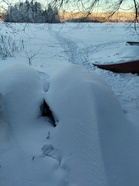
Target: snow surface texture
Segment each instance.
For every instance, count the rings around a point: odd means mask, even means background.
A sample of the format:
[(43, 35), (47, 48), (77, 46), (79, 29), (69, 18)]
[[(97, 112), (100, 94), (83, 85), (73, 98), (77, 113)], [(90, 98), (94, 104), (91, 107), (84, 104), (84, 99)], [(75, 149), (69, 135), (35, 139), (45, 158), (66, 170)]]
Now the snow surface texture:
[(4, 141), (5, 137), (6, 128), (6, 124), (4, 120), (4, 108), (3, 97), (1, 93), (0, 96), (0, 142), (3, 141)]
[[(0, 186), (93, 186), (137, 186), (139, 183), (139, 139), (138, 135), (139, 131), (138, 123), (139, 105), (138, 103), (139, 77), (131, 74), (117, 74), (92, 67), (92, 61), (103, 63), (110, 62), (114, 62), (136, 58), (131, 53), (137, 54), (134, 49), (129, 55), (121, 52), (124, 47), (129, 49), (131, 47), (124, 45), (127, 40), (136, 38), (132, 30), (126, 30), (124, 25), (118, 24), (115, 28), (114, 24), (109, 25), (96, 24), (92, 26), (85, 24), (78, 25), (74, 24), (62, 25), (45, 26), (40, 29), (41, 25), (30, 25), (26, 28), (26, 32), (16, 30), (16, 34), (25, 38), (25, 50), (15, 58), (11, 58), (1, 62), (0, 75)], [(50, 107), (57, 121), (55, 128), (46, 117), (41, 117), (40, 112), (40, 107), (44, 99)], [(28, 66), (29, 61), (28, 57), (38, 52), (41, 46), (41, 50), (32, 61), (32, 67)], [(15, 25), (21, 30), (22, 25)]]
[[(1, 150), (1, 177), (0, 175), (1, 184), (6, 186), (8, 181), (8, 185), (64, 185), (85, 185), (89, 186), (94, 185), (126, 185), (130, 183), (138, 184), (138, 177), (139, 165), (138, 156), (139, 150), (135, 148), (139, 142), (138, 133), (125, 118), (121, 108), (117, 100), (112, 92), (105, 83), (96, 76), (81, 67), (70, 65), (66, 68), (55, 75), (50, 82), (50, 87), (45, 95), (45, 99), (48, 103), (59, 120), (56, 128), (50, 127), (47, 121), (44, 126), (44, 120), (41, 124), (42, 117), (37, 119), (39, 115), (39, 106), (43, 97), (43, 87), (37, 72), (28, 66), (18, 64), (9, 67), (1, 72), (0, 76), (2, 77), (1, 87), (1, 91), (4, 96), (5, 102), (5, 109), (1, 109), (5, 116), (8, 126), (6, 124), (8, 138), (7, 142)], [(49, 130), (50, 137), (45, 136), (43, 129)], [(1, 127), (5, 129), (3, 122)], [(1, 120), (3, 120), (3, 116), (1, 113)], [(1, 95), (1, 104), (3, 104), (2, 99)], [(133, 171), (137, 173), (132, 174)]]
[(93, 74), (77, 66), (72, 66), (72, 67), (65, 69), (54, 77), (51, 83), (50, 90), (48, 91), (47, 98), (52, 106), (55, 110), (55, 112), (59, 117), (59, 124), (55, 131), (55, 135), (60, 135), (60, 139), (53, 143), (61, 147), (66, 155), (72, 154), (67, 163), (70, 170), (69, 176), (79, 185), (89, 185), (87, 186), (96, 185), (136, 185), (138, 182), (139, 162), (138, 155), (139, 149), (135, 149), (139, 143), (138, 132), (125, 118), (118, 102), (112, 92), (105, 83)]

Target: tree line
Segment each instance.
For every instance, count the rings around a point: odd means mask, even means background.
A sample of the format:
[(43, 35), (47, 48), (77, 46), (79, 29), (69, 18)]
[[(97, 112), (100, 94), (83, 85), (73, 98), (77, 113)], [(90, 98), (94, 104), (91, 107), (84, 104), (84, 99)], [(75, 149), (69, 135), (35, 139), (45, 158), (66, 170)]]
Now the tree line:
[(3, 13), (3, 18), (4, 22), (28, 23), (59, 23), (60, 21), (59, 15), (58, 12), (58, 8), (55, 6), (51, 4), (48, 4), (47, 8), (44, 9), (41, 3), (33, 0), (29, 1), (27, 0), (24, 2), (20, 2), (16, 3), (13, 5), (8, 6), (8, 8), (4, 14)]
[[(71, 6), (73, 11), (77, 10), (79, 12), (83, 12), (87, 14), (86, 18), (87, 17), (95, 10), (102, 6), (101, 2), (103, 5), (103, 11), (105, 12), (109, 12), (109, 16), (106, 19), (111, 17), (117, 12), (120, 10), (126, 10), (124, 7), (126, 0), (118, 0), (114, 1), (108, 0), (104, 0), (103, 3), (102, 2), (101, 0), (85, 0), (87, 1), (79, 0), (53, 0), (49, 1), (50, 2), (45, 10), (42, 6), (41, 3), (37, 2), (37, 0), (25, 0), (25, 2), (19, 0), (19, 2), (13, 5), (9, 3), (10, 0), (8, 1), (2, 0), (2, 2), (7, 4), (8, 6), (7, 10), (3, 16), (3, 20), (7, 22), (25, 22), (30, 23), (28, 22), (35, 23), (33, 22), (40, 23), (56, 23), (60, 22), (59, 12), (61, 11), (61, 10), (65, 12), (65, 10), (69, 12), (71, 12), (70, 10)], [(127, 10), (134, 13), (134, 21), (135, 23), (139, 22), (139, 4), (138, 0), (131, 0), (129, 4), (128, 2)]]

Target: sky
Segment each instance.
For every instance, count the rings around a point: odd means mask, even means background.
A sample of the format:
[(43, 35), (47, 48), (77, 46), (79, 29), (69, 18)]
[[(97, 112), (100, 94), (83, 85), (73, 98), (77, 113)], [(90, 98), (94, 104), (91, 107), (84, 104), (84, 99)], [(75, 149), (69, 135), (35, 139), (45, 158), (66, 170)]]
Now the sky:
[[(90, 5), (94, 1), (90, 0), (84, 0), (80, 1), (76, 0), (77, 1), (73, 0), (69, 0), (69, 3), (65, 6), (64, 6), (66, 10), (79, 11), (86, 10)], [(105, 0), (100, 0), (100, 3), (97, 4), (95, 9), (92, 10), (95, 11), (107, 11), (108, 9), (108, 5), (109, 5), (113, 7), (113, 3), (119, 1), (117, 0), (112, 0), (114, 1), (107, 0), (109, 1)], [(121, 7), (120, 11), (131, 11), (131, 7), (133, 7), (133, 0), (124, 0), (124, 2)], [(20, 1), (24, 1), (22, 0), (1, 0), (0, 3), (0, 8), (2, 7), (6, 7), (6, 4), (11, 4), (16, 3)], [(52, 0), (40, 0), (40, 1), (38, 0), (38, 2), (42, 3), (45, 7), (49, 2), (52, 2)], [(106, 1), (111, 3), (110, 4), (106, 3)], [(82, 7), (82, 3), (83, 1), (83, 5)], [(84, 5), (84, 9), (83, 7)], [(60, 0), (59, 1), (60, 3)]]

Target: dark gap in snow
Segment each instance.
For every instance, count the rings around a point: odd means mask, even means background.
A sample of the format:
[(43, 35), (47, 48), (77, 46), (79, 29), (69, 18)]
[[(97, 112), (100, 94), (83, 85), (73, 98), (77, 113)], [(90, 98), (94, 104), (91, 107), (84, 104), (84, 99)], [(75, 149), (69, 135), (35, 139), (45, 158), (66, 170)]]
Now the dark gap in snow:
[(48, 117), (49, 118), (51, 123), (52, 123), (55, 128), (56, 126), (56, 121), (54, 117), (53, 113), (50, 108), (48, 104), (47, 104), (45, 100), (43, 100), (43, 102), (40, 107), (41, 115), (41, 116), (46, 117)]

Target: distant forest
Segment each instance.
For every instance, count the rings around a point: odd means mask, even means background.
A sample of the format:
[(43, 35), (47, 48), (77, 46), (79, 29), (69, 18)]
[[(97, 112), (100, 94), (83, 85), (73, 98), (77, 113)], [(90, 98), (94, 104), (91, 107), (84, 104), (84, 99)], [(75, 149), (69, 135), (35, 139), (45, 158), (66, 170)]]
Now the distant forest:
[(59, 23), (60, 21), (60, 20), (57, 7), (50, 4), (47, 5), (49, 6), (45, 9), (43, 8), (41, 3), (36, 1), (34, 2), (33, 0), (31, 1), (25, 0), (27, 1), (23, 2), (15, 3), (15, 4), (8, 7), (7, 11), (3, 14), (2, 18), (4, 22), (9, 22), (32, 23)]

